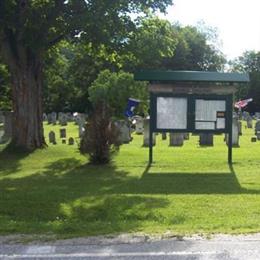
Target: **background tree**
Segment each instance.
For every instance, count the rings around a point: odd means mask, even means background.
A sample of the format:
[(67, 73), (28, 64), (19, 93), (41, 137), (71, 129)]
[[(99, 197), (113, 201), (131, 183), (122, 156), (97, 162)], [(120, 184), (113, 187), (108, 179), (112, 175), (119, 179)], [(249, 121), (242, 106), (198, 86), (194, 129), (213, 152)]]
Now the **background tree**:
[(176, 36), (169, 21), (160, 19), (157, 17), (151, 17), (153, 16), (140, 20), (140, 24), (136, 30), (136, 31), (131, 34), (127, 40), (126, 51), (122, 53), (119, 57), (119, 63), (122, 69), (127, 71), (132, 72), (139, 69), (157, 69), (162, 67), (162, 63), (165, 58), (173, 57), (177, 42)]
[(177, 40), (176, 48), (173, 56), (169, 58), (164, 59), (163, 65), (166, 69), (179, 70), (218, 71), (223, 71), (226, 61), (222, 53), (218, 51), (216, 47), (208, 41), (209, 33), (213, 32), (204, 31), (193, 26), (188, 26), (182, 27), (175, 24), (172, 29)]
[(56, 0), (52, 1), (30, 0), (2, 0), (0, 3), (0, 53), (10, 70), (12, 80), (13, 106), (15, 121), (15, 125), (12, 138), (12, 145), (21, 147), (30, 150), (45, 146), (42, 121), (42, 91), (43, 79), (42, 75), (43, 65), (43, 60), (47, 50), (66, 37), (78, 35), (92, 43), (99, 42), (111, 42), (117, 44), (122, 42), (124, 33), (134, 28), (135, 26), (130, 16), (131, 12), (147, 12), (148, 9), (164, 11), (167, 6), (173, 2), (170, 0), (140, 0), (134, 1), (122, 0), (118, 1), (76, 0)]
[(249, 73), (250, 79), (250, 81), (248, 85), (240, 89), (236, 97), (238, 99), (253, 98), (253, 102), (250, 102), (246, 109), (251, 112), (260, 111), (260, 52), (250, 51), (246, 51), (243, 55), (239, 57), (232, 62), (231, 63), (231, 70), (233, 71), (245, 73)]
[(124, 117), (124, 111), (126, 107), (128, 98), (135, 98), (141, 100), (140, 106), (138, 106), (137, 112), (142, 113), (146, 113), (148, 108), (148, 96), (147, 83), (134, 81), (133, 74), (121, 71), (117, 73), (111, 73), (108, 69), (100, 73), (98, 77), (93, 83), (89, 89), (89, 99), (94, 105), (97, 104), (101, 101), (107, 103), (112, 110), (114, 116), (120, 118)]
[(43, 93), (43, 102), (44, 112), (61, 111), (65, 112), (72, 111), (78, 111), (73, 109), (73, 100), (75, 96), (78, 92), (77, 88), (69, 81), (70, 77), (69, 71), (69, 67), (74, 56), (74, 46), (67, 41), (62, 41), (61, 43), (49, 50), (45, 58), (44, 63), (45, 67), (44, 72), (44, 78), (43, 82), (44, 86)]

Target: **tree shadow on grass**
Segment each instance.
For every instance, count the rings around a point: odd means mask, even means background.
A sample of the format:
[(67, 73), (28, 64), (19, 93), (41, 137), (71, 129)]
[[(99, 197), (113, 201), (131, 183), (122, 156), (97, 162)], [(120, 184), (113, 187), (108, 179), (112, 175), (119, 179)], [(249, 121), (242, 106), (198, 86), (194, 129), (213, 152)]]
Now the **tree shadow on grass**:
[(22, 151), (16, 151), (9, 147), (10, 146), (6, 146), (1, 150), (0, 151), (0, 176), (3, 176), (11, 174), (15, 172), (19, 169), (20, 165), (20, 161), (29, 155), (30, 153)]
[[(46, 166), (44, 170), (22, 178), (6, 178), (0, 181), (1, 194), (0, 199), (0, 233), (44, 233), (49, 232), (59, 234), (63, 236), (92, 235), (120, 232), (129, 232), (136, 231), (148, 222), (153, 225), (164, 222), (164, 216), (161, 210), (169, 205), (168, 197), (157, 195), (174, 194), (260, 194), (260, 190), (246, 190), (240, 186), (233, 168), (228, 172), (222, 173), (194, 172), (196, 173), (158, 172), (148, 165), (144, 170), (143, 176), (133, 175), (114, 166), (100, 166), (82, 165), (82, 162), (74, 158), (68, 158), (59, 160)], [(185, 222), (185, 217), (176, 215), (171, 220), (179, 224)]]
[(189, 173), (185, 172), (158, 172), (151, 167), (153, 165), (147, 164), (140, 179), (133, 179), (113, 187), (109, 191), (112, 193), (135, 194), (145, 194), (149, 195), (162, 194), (260, 194), (260, 190), (256, 189), (247, 189), (241, 186), (236, 176), (235, 170), (231, 164), (229, 167), (229, 171), (225, 172), (193, 172)]
[(23, 178), (6, 178), (0, 181), (0, 188), (1, 192), (0, 201), (0, 233), (6, 232), (9, 233), (34, 233), (49, 232), (61, 234), (65, 236), (81, 235), (93, 235), (120, 232), (127, 232), (136, 231), (143, 221), (158, 221), (161, 217), (155, 209), (167, 207), (168, 200), (151, 196), (146, 196), (135, 194), (119, 194), (110, 190), (133, 179), (128, 176), (128, 172), (119, 170), (113, 166), (99, 166), (83, 165), (80, 161), (73, 158), (59, 160), (50, 164), (42, 171)]

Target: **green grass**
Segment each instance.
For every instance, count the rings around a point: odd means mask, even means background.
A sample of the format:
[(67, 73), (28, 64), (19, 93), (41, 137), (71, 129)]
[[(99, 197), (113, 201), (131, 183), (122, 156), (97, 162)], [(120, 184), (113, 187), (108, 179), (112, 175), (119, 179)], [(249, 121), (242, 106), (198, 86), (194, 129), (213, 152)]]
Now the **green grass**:
[[(253, 133), (253, 129), (243, 129), (244, 134), (240, 141), (240, 148), (233, 148), (233, 167), (229, 167), (227, 163), (227, 148), (223, 140), (223, 136), (216, 136), (214, 140), (216, 146), (209, 148), (199, 148), (198, 143), (198, 137), (194, 136), (181, 148), (168, 147), (168, 140), (161, 142), (161, 136), (157, 136), (157, 145), (154, 149), (154, 163), (151, 168), (147, 167), (148, 149), (142, 147), (142, 136), (135, 135), (132, 144), (122, 146), (119, 154), (115, 157), (112, 166), (91, 166), (87, 164), (87, 159), (78, 152), (77, 145), (71, 146), (65, 145), (59, 140), (56, 146), (51, 145), (46, 149), (37, 151), (32, 154), (9, 154), (5, 152), (0, 152), (0, 234), (26, 233), (31, 234), (54, 234), (60, 237), (67, 237), (128, 232), (141, 232), (151, 234), (170, 233), (174, 235), (179, 235), (199, 233), (207, 234), (218, 233), (239, 233), (260, 232), (260, 142), (254, 143), (249, 142)], [(77, 136), (77, 127), (71, 124), (68, 128), (68, 136)], [(50, 126), (45, 126), (46, 134), (50, 130)], [(58, 134), (59, 126), (55, 126), (55, 130)]]

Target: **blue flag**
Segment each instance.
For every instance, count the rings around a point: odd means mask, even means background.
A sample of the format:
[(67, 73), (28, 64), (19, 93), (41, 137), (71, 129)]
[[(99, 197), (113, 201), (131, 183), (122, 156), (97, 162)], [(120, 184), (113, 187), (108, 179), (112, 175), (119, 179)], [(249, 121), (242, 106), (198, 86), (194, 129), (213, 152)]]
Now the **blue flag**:
[(137, 107), (140, 102), (141, 101), (131, 98), (128, 99), (127, 107), (124, 113), (126, 115), (124, 116), (131, 117), (135, 114), (133, 112), (136, 107)]

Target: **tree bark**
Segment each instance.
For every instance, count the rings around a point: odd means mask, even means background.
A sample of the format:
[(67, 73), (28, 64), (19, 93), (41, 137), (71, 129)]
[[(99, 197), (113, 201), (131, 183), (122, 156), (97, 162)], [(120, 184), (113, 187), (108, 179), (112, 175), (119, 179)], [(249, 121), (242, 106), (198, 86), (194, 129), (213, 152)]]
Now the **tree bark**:
[(12, 82), (12, 93), (14, 117), (12, 138), (11, 145), (27, 150), (32, 151), (37, 148), (41, 148), (45, 146), (42, 118), (43, 113), (42, 108), (42, 69), (41, 62), (33, 58), (33, 62), (28, 62), (28, 56), (27, 58), (26, 66), (23, 67), (19, 66), (15, 66), (11, 68)]
[(2, 55), (9, 67), (12, 80), (12, 86), (13, 120), (13, 124), (12, 139), (10, 145), (16, 147), (29, 151), (32, 151), (38, 148), (43, 148), (46, 144), (44, 139), (44, 135), (42, 117), (43, 113), (42, 108), (42, 63), (41, 56), (32, 52), (27, 48), (23, 46), (16, 47), (14, 52), (11, 45), (5, 42), (2, 45)]

